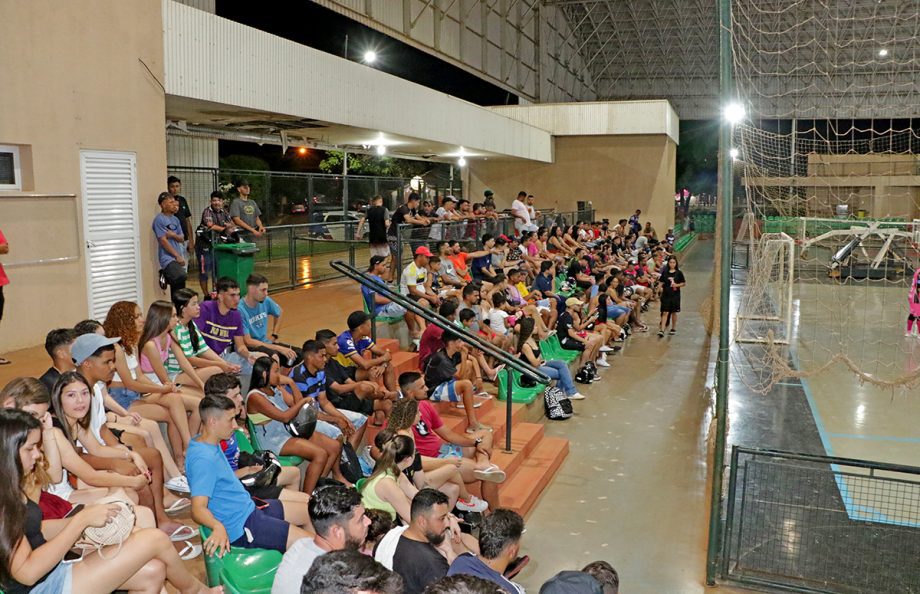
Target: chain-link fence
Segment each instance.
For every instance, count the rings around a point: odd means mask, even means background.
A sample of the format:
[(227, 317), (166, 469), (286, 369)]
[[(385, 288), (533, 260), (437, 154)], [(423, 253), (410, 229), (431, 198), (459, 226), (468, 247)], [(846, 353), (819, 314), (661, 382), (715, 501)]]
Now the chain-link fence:
[(220, 188), (228, 202), (237, 196), (233, 183), (243, 179), (249, 182), (252, 200), (260, 206), (262, 222), (267, 226), (330, 222), (356, 217), (365, 210), (372, 196), (381, 195), (387, 208), (393, 211), (411, 191), (417, 191), (425, 198), (436, 202), (443, 196), (453, 193), (459, 195), (462, 188), (459, 180), (427, 179), (423, 177), (417, 179), (347, 175), (188, 167), (168, 167), (168, 174), (181, 178), (182, 194), (187, 198), (196, 227), (204, 209), (208, 207), (210, 193)]
[(732, 454), (722, 559), (722, 574), (724, 578), (752, 585), (804, 592), (841, 593), (917, 593), (920, 588), (920, 468), (857, 460), (735, 447)]

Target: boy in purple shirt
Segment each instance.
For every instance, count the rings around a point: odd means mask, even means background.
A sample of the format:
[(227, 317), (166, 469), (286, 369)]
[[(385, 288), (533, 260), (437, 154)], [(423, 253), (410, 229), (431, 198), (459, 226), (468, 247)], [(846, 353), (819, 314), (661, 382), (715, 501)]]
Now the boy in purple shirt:
[[(237, 308), (240, 301), (240, 289), (236, 280), (228, 277), (222, 277), (216, 282), (217, 299), (201, 303), (199, 316), (194, 322), (208, 346), (225, 360), (241, 367), (241, 375), (247, 378), (251, 376), (252, 362), (257, 354), (250, 353), (245, 343), (242, 317)], [(244, 384), (248, 388), (248, 380)]]

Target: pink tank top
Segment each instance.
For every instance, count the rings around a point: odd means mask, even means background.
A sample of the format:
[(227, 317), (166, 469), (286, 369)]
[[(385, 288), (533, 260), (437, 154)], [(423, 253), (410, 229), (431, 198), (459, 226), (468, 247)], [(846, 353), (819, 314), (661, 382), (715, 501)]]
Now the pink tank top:
[[(165, 365), (168, 358), (171, 342), (171, 337), (168, 333), (164, 342), (162, 348), (158, 348), (161, 362)], [(154, 370), (147, 356), (142, 352), (139, 357), (140, 367), (141, 371), (145, 373), (154, 373)], [(160, 346), (157, 340), (153, 339), (153, 343), (159, 347)]]

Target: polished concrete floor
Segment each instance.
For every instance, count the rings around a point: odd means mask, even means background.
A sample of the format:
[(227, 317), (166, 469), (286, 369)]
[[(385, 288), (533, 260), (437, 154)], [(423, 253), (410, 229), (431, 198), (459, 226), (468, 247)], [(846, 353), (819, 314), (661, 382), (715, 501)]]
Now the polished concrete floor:
[[(613, 367), (601, 373), (606, 379), (583, 390), (588, 399), (574, 403), (577, 415), (564, 422), (547, 421), (547, 433), (570, 438), (570, 454), (528, 521), (523, 550), (533, 559), (517, 580), (535, 593), (544, 581), (562, 569), (579, 569), (592, 560), (605, 559), (619, 570), (623, 593), (689, 593), (703, 592), (708, 514), (707, 434), (710, 418), (705, 390), (709, 355), (709, 341), (697, 309), (711, 289), (713, 242), (699, 242), (681, 263), (688, 280), (683, 299), (678, 335), (659, 339), (654, 333), (633, 335), (624, 351), (611, 359)], [(654, 326), (656, 312), (646, 318)]]

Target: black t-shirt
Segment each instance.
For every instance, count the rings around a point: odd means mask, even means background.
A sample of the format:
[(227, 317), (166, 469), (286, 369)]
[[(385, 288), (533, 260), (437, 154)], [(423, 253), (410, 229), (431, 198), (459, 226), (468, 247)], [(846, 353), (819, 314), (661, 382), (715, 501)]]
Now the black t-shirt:
[(425, 382), (430, 391), (445, 382), (454, 379), (461, 356), (459, 352), (455, 353), (453, 357), (449, 357), (443, 348), (429, 358), (425, 371)]
[(382, 206), (372, 206), (367, 210), (366, 217), (369, 229), (368, 234), (369, 243), (374, 244), (383, 244), (387, 243), (386, 215), (386, 209)]
[(175, 197), (179, 205), (179, 209), (175, 216), (180, 219), (180, 221), (183, 225), (183, 230), (185, 229), (184, 226), (187, 220), (191, 218), (192, 216), (191, 210), (185, 197), (180, 195), (178, 195)]
[(571, 338), (569, 331), (574, 325), (574, 321), (570, 312), (566, 311), (558, 315), (556, 326), (557, 334), (560, 340), (572, 339)]
[(391, 222), (387, 232), (389, 236), (396, 237), (399, 225), (405, 223), (406, 215), (417, 216), (417, 212), (415, 209), (411, 209), (405, 204), (398, 207), (391, 217)]
[(576, 279), (578, 275), (583, 273), (584, 271), (583, 267), (581, 266), (579, 262), (575, 261), (568, 267), (567, 276)]
[(449, 568), (447, 561), (431, 544), (419, 542), (400, 535), (393, 557), (393, 570), (404, 578), (405, 586), (404, 594), (421, 594), (428, 585), (446, 576)]
[(421, 454), (416, 452), (412, 465), (404, 470), (403, 469), (403, 473), (409, 480), (411, 482), (413, 481), (415, 473), (419, 472), (423, 470), (422, 459)]
[(679, 269), (674, 271), (666, 270), (661, 274), (660, 278), (663, 294), (668, 295), (672, 295), (679, 294), (680, 289), (672, 289), (670, 279), (673, 278), (675, 283), (684, 283), (685, 279), (683, 273)]
[(57, 369), (52, 366), (39, 378), (42, 383), (48, 388), (50, 393), (53, 389), (54, 385), (57, 380), (61, 375), (61, 374)]
[(335, 359), (328, 359), (325, 368), (326, 384), (327, 396), (338, 394), (346, 394), (351, 392), (341, 392), (331, 389), (332, 384), (337, 383), (344, 385), (350, 380), (355, 379), (349, 369), (356, 369), (355, 367), (347, 368), (340, 363)]

